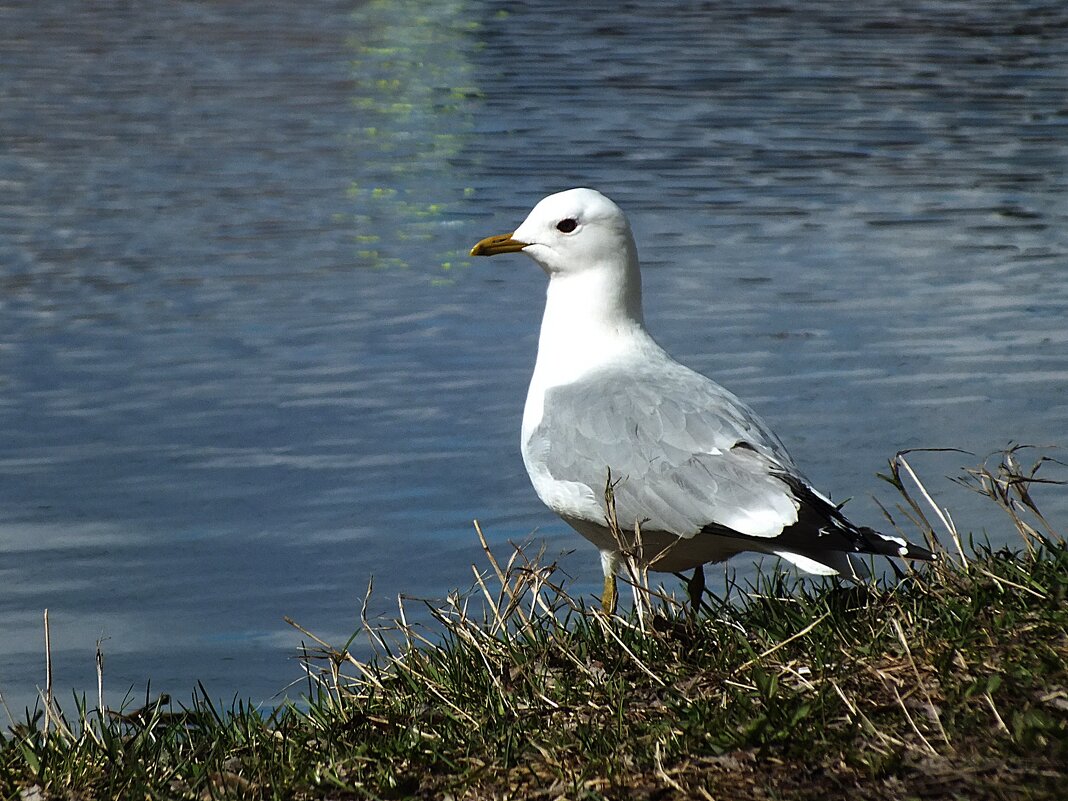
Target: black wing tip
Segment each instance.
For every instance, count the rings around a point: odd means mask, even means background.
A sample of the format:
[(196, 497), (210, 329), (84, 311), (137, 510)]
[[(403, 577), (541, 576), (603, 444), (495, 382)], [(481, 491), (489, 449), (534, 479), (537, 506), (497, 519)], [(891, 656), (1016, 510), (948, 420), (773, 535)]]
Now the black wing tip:
[(937, 557), (933, 551), (897, 536), (887, 535), (869, 527), (858, 527), (847, 519), (840, 509), (817, 492), (797, 475), (777, 471), (773, 474), (788, 486), (800, 508), (798, 521), (772, 538), (744, 534), (715, 522), (708, 523), (701, 529), (701, 533), (770, 544), (779, 542), (785, 550), (793, 547), (798, 553), (805, 553), (812, 545), (810, 538), (815, 534), (827, 550), (845, 553), (874, 555), (907, 560), (934, 561)]
[(926, 548), (912, 543), (901, 537), (883, 534), (869, 527), (859, 527), (849, 521), (841, 511), (841, 507), (829, 502), (806, 483), (795, 476), (783, 475), (782, 479), (787, 483), (799, 504), (824, 523), (819, 527), (821, 532), (834, 532), (848, 541), (855, 553), (873, 554), (910, 560), (933, 561), (936, 555)]
[(896, 557), (908, 560), (934, 561), (936, 557), (934, 553), (925, 547), (917, 545), (901, 537), (887, 535), (868, 527), (857, 527), (857, 532), (864, 538), (860, 552)]

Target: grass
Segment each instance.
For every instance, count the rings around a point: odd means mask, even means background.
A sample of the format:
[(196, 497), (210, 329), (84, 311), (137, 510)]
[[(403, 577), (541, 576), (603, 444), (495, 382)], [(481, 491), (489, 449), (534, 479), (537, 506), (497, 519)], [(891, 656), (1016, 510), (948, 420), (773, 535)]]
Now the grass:
[(315, 638), (304, 659), (309, 681), (306, 701), (267, 711), (240, 703), (221, 709), (202, 688), (184, 706), (160, 699), (118, 711), (90, 709), (84, 700), (66, 715), (51, 701), (0, 736), (0, 793), (24, 801), (51, 799), (262, 798), (268, 799), (440, 798), (987, 799), (1064, 799), (1068, 789), (1068, 547), (1039, 512), (1031, 494), (1045, 457), (1025, 471), (1015, 448), (963, 475), (961, 480), (1001, 507), (1022, 539), (1022, 548), (997, 550), (963, 542), (947, 512), (934, 507), (903, 453), (885, 476), (903, 495), (889, 519), (940, 549), (935, 527), (950, 541), (939, 562), (892, 584), (803, 583), (782, 575), (760, 577), (753, 586), (731, 586), (726, 598), (708, 594), (700, 614), (689, 615), (671, 595), (645, 587), (634, 610), (611, 618), (569, 595), (555, 567), (517, 548), (503, 564), (486, 548), (489, 569), (477, 572), (474, 591), (429, 606), (435, 623), (425, 629), (406, 623), (404, 608), (393, 627), (362, 627), (376, 655), (366, 661)]

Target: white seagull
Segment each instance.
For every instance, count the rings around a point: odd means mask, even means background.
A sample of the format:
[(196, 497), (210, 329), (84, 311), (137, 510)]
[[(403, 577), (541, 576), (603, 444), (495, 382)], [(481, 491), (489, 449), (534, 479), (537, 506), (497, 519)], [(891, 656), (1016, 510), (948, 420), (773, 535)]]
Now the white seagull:
[[(703, 563), (722, 561), (744, 550), (773, 554), (810, 573), (858, 578), (864, 568), (851, 562), (850, 554), (876, 554), (929, 561), (929, 550), (848, 522), (835, 504), (812, 487), (773, 432), (748, 405), (715, 382), (677, 362), (655, 342), (644, 326), (638, 254), (626, 216), (616, 204), (597, 191), (579, 187), (541, 199), (514, 233), (484, 238), (470, 252), (475, 257), (523, 251), (550, 276), (537, 357), (523, 412), (521, 447), (525, 465), (539, 499), (599, 549), (604, 573), (603, 609), (612, 614), (617, 600), (616, 575), (625, 552), (637, 553), (644, 567), (669, 573), (694, 568), (689, 590), (695, 609), (704, 590)], [(605, 487), (612, 481), (617, 533), (610, 525)], [(621, 543), (618, 531), (633, 531), (637, 540)]]

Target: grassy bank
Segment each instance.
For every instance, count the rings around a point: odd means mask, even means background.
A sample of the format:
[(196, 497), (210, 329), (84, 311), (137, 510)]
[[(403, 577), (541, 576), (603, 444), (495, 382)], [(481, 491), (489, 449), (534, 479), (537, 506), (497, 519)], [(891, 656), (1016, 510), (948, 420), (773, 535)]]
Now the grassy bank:
[[(940, 563), (886, 586), (809, 585), (775, 577), (713, 597), (695, 618), (654, 590), (627, 616), (609, 618), (567, 595), (553, 568), (516, 551), (505, 565), (490, 559), (472, 594), (431, 606), (436, 625), (421, 630), (400, 620), (391, 630), (365, 628), (378, 656), (362, 663), (344, 649), (319, 643), (307, 654), (309, 702), (265, 713), (242, 705), (220, 710), (202, 692), (183, 706), (158, 703), (122, 711), (50, 711), (6, 732), (0, 742), (0, 786), (7, 797), (24, 799), (465, 797), (798, 799), (873, 798), (1064, 799), (1068, 785), (1068, 547), (1035, 510), (1029, 490), (1039, 478), (1009, 454), (964, 479), (1009, 514), (1005, 522), (1020, 531), (1020, 548), (996, 551), (965, 545), (950, 529)], [(918, 529), (932, 540), (940, 513), (923, 501), (924, 490), (908, 493), (908, 462), (895, 460), (888, 479), (902, 490), (902, 503), (892, 514), (914, 538)]]

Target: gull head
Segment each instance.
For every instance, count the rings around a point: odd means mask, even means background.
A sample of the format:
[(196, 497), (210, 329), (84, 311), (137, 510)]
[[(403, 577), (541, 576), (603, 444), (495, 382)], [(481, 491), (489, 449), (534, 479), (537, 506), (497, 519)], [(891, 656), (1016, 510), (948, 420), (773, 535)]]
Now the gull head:
[(637, 271), (636, 249), (626, 217), (616, 204), (599, 192), (586, 188), (576, 188), (551, 195), (540, 201), (513, 233), (488, 237), (477, 243), (471, 251), (471, 256), (487, 256), (521, 251), (530, 256), (551, 277), (569, 275), (597, 269), (607, 269), (625, 274)]

